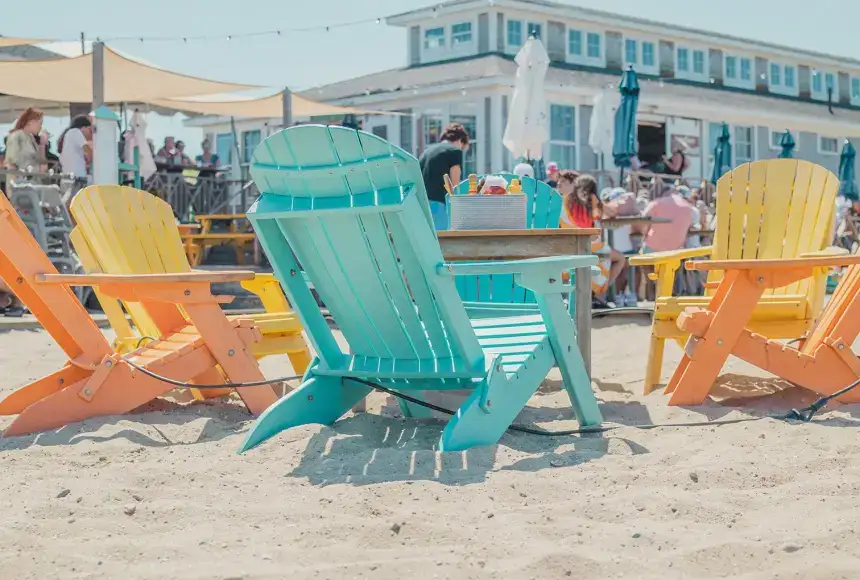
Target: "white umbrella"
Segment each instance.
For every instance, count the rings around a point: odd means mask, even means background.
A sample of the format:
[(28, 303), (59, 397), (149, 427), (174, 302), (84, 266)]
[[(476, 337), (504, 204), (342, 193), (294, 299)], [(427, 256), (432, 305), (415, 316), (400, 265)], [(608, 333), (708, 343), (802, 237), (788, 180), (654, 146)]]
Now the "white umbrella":
[(130, 122), (131, 132), (125, 143), (124, 159), (126, 164), (134, 164), (134, 148), (138, 148), (138, 156), (139, 170), (142, 180), (146, 180), (156, 172), (157, 168), (150, 148), (147, 141), (146, 134), (147, 123), (144, 114), (136, 110), (133, 114)]
[(598, 156), (602, 156), (602, 168), (605, 168), (606, 160), (613, 160), (614, 130), (614, 112), (617, 108), (620, 100), (619, 93), (614, 90), (604, 89), (594, 97), (593, 108), (589, 133), (588, 144)]
[(514, 90), (503, 140), (504, 145), (515, 157), (524, 157), (528, 159), (541, 159), (543, 147), (548, 138), (548, 128), (544, 87), (545, 79), (549, 64), (549, 56), (539, 39), (529, 38), (514, 58), (518, 66)]

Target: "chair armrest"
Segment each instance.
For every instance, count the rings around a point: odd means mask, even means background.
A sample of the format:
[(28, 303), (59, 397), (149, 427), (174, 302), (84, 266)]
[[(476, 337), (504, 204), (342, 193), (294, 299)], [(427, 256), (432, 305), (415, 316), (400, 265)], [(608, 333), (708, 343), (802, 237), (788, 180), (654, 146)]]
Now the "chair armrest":
[(713, 251), (713, 246), (703, 246), (703, 247), (661, 252), (632, 256), (628, 259), (631, 266), (651, 266), (683, 260), (711, 255)]
[(820, 257), (843, 256), (850, 255), (850, 253), (847, 249), (835, 246), (831, 246), (822, 250), (813, 252), (804, 253), (800, 254), (799, 258), (813, 258)]
[(238, 282), (254, 279), (255, 274), (249, 271), (210, 272), (196, 271), (192, 272), (169, 274), (85, 274), (81, 275), (69, 274), (36, 274), (35, 282), (42, 284), (55, 284), (69, 286), (93, 286), (113, 284), (159, 284), (182, 283), (209, 283)]
[(825, 256), (778, 259), (725, 260), (714, 260), (687, 262), (685, 267), (689, 270), (700, 270), (704, 271), (717, 270), (776, 270), (795, 269), (844, 266), (860, 264), (860, 255)]
[(595, 266), (598, 262), (597, 256), (591, 255), (582, 255), (578, 256), (558, 256), (506, 261), (467, 262), (445, 263), (437, 265), (437, 275), (444, 276), (502, 274), (528, 274), (546, 272), (550, 274), (557, 274), (565, 270)]

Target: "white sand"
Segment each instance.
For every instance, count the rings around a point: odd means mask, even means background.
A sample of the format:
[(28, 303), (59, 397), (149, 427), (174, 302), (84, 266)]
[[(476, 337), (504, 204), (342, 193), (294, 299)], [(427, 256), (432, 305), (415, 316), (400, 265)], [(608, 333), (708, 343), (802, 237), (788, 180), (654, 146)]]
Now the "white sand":
[[(715, 427), (616, 431), (600, 436), (556, 439), (507, 434), (497, 446), (441, 456), (431, 450), (441, 427), (402, 419), (383, 395), (372, 395), (369, 414), (346, 418), (332, 427), (294, 428), (242, 457), (235, 453), (250, 422), (242, 407), (222, 403), (181, 408), (165, 401), (149, 412), (90, 421), (38, 436), (0, 440), (0, 578), (376, 578), (380, 579), (481, 578), (661, 578), (858, 578), (860, 564), (855, 531), (860, 510), (860, 450), (853, 407), (836, 408), (815, 425), (790, 425), (772, 420)], [(737, 407), (712, 404), (691, 410), (666, 407), (664, 395), (640, 396), (648, 332), (645, 318), (598, 322), (594, 337), (595, 388), (607, 421), (633, 423), (698, 420), (759, 415), (809, 403), (815, 398), (796, 388)], [(0, 335), (1, 394), (59, 367), (64, 356), (42, 331), (13, 331)], [(557, 391), (559, 376), (553, 373), (518, 421), (556, 429), (575, 427), (565, 395)], [(263, 362), (268, 377), (290, 373), (288, 362), (275, 358)], [(667, 379), (681, 351), (670, 345), (665, 373)], [(769, 384), (730, 376), (725, 384)], [(749, 373), (749, 368), (736, 362), (726, 372)]]

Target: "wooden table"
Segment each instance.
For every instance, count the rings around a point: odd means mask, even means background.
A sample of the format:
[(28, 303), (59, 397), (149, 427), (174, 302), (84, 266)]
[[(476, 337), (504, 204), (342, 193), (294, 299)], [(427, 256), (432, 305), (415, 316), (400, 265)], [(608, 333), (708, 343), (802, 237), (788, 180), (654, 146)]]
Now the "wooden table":
[[(444, 259), (452, 261), (494, 260), (512, 260), (565, 255), (591, 255), (591, 241), (600, 235), (600, 228), (558, 228), (551, 229), (483, 230), (450, 230), (437, 232)], [(591, 375), (591, 274), (589, 268), (577, 270), (575, 278), (575, 321), (578, 337), (578, 343), (584, 359), (587, 372)]]
[[(248, 220), (246, 214), (202, 214), (194, 217), (198, 224), (183, 224), (180, 228), (180, 234), (185, 244), (186, 252), (189, 261), (192, 266), (197, 266), (203, 261), (205, 250), (210, 246), (225, 243), (234, 246), (238, 264), (244, 265), (244, 249), (246, 244), (255, 242), (256, 238), (255, 233), (247, 231), (246, 224), (240, 226), (241, 222)], [(213, 232), (213, 226), (214, 222), (228, 222), (229, 232)], [(200, 231), (193, 231), (192, 226), (196, 226)]]

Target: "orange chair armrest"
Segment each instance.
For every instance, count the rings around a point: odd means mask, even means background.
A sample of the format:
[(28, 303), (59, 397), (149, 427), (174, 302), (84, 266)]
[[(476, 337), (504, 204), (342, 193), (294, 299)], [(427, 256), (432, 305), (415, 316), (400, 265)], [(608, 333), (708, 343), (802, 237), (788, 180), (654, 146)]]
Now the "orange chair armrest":
[(840, 256), (826, 255), (824, 256), (781, 259), (720, 260), (711, 260), (687, 262), (685, 267), (689, 270), (699, 270), (703, 271), (718, 270), (774, 270), (795, 269), (844, 266), (860, 264), (860, 255), (846, 255)]

